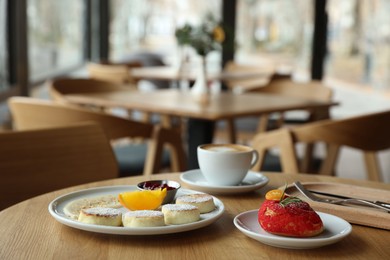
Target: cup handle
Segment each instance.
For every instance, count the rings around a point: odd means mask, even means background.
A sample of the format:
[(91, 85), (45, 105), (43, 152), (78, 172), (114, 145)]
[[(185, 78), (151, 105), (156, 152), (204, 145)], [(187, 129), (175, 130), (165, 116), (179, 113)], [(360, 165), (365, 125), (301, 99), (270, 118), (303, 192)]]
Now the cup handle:
[(253, 150), (252, 153), (253, 151), (253, 155), (251, 164), (250, 168), (252, 169), (255, 165), (259, 159), (259, 152), (258, 154), (257, 150)]

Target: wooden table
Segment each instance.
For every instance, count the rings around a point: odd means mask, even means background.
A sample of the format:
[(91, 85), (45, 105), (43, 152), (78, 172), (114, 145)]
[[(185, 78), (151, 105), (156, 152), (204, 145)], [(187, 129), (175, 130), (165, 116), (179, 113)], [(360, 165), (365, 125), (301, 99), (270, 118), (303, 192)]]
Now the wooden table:
[[(195, 80), (197, 75), (197, 69), (183, 69), (181, 72), (178, 68), (166, 66), (155, 66), (151, 67), (132, 68), (130, 71), (132, 77), (139, 80), (141, 79), (158, 80), (174, 81), (183, 80)], [(247, 79), (261, 77), (268, 77), (274, 72), (273, 68), (259, 68), (259, 71), (218, 71), (216, 70), (212, 71), (208, 71), (206, 75), (209, 80), (228, 80)]]
[[(255, 192), (226, 196), (216, 195), (225, 204), (225, 212), (220, 219), (208, 226), (200, 229), (181, 233), (151, 236), (134, 236), (101, 234), (78, 230), (58, 223), (49, 213), (47, 209), (49, 203), (57, 197), (70, 192), (92, 187), (114, 185), (133, 185), (146, 179), (142, 176), (116, 179), (73, 187), (53, 192), (30, 199), (4, 210), (0, 212), (0, 259), (273, 259), (389, 259), (390, 253), (390, 238), (389, 231), (365, 226), (353, 225), (353, 230), (351, 234), (338, 243), (321, 248), (306, 250), (296, 250), (276, 248), (266, 245), (247, 237), (234, 226), (233, 219), (239, 213), (258, 208), (268, 190), (283, 186), (296, 180), (304, 182), (311, 181), (321, 181), (352, 184), (367, 187), (389, 190), (390, 184), (337, 178), (328, 176), (308, 175), (293, 175), (277, 173), (264, 173), (270, 180), (267, 186)], [(151, 179), (162, 179), (179, 180), (179, 173), (170, 174), (152, 175)], [(189, 187), (182, 183), (183, 188)]]
[(230, 92), (224, 92), (211, 96), (208, 104), (201, 104), (188, 92), (184, 92), (173, 89), (146, 92), (131, 90), (114, 91), (106, 92), (72, 94), (66, 95), (66, 99), (73, 103), (88, 105), (94, 105), (108, 107), (121, 107), (132, 110), (136, 110), (173, 116), (183, 117), (214, 121), (232, 118), (251, 116), (257, 116), (266, 113), (278, 112), (301, 109), (326, 109), (338, 103), (334, 102), (322, 102), (316, 101), (270, 94), (252, 93), (234, 94)]
[[(139, 110), (152, 113), (189, 118), (193, 120), (188, 123), (188, 146), (189, 168), (192, 169), (198, 168), (196, 149), (198, 145), (212, 142), (213, 136), (214, 123), (219, 120), (250, 116), (258, 116), (264, 113), (280, 112), (284, 111), (300, 109), (316, 109), (320, 111), (327, 110), (332, 106), (337, 105), (337, 102), (322, 102), (276, 95), (257, 93), (246, 93), (237, 95), (230, 92), (223, 92), (216, 95), (212, 95), (208, 104), (201, 104), (195, 100), (193, 96), (187, 92), (180, 91), (176, 89), (168, 89), (149, 92), (143, 92), (132, 90), (115, 91), (94, 93), (85, 93), (66, 95), (68, 102), (84, 105), (93, 105), (107, 107), (121, 107), (132, 110)], [(320, 119), (323, 114), (318, 113)], [(229, 135), (235, 136), (234, 132)]]

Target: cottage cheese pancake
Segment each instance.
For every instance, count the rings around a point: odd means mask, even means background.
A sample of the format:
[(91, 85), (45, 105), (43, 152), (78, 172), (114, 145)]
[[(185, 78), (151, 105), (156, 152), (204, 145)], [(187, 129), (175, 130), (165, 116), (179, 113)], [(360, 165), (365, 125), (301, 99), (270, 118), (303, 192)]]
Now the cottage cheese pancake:
[(212, 211), (216, 208), (215, 207), (214, 201), (212, 196), (208, 194), (191, 194), (187, 195), (183, 195), (177, 198), (176, 200), (176, 204), (187, 204), (192, 205), (198, 207), (199, 210), (201, 214), (203, 213), (207, 213)]
[(166, 204), (162, 206), (162, 212), (164, 215), (165, 224), (169, 225), (173, 224), (174, 225), (190, 223), (198, 221), (200, 218), (200, 213), (199, 209), (195, 206), (187, 204)]
[(145, 210), (138, 210), (136, 211), (131, 211), (124, 214), (122, 222), (123, 222), (123, 226), (128, 227), (154, 227), (163, 226), (165, 225), (163, 213), (161, 211)]
[(69, 217), (73, 219), (78, 220), (80, 212), (83, 209), (99, 207), (108, 208), (117, 208), (115, 209), (122, 207), (117, 198), (117, 196), (111, 195), (104, 195), (106, 196), (102, 196), (90, 198), (85, 198), (79, 199), (72, 201), (65, 206), (64, 209), (64, 213)]
[(121, 226), (122, 224), (122, 213), (118, 209), (108, 208), (97, 207), (93, 208), (89, 208), (83, 209), (80, 212), (79, 216), (78, 221), (89, 224), (101, 225), (110, 226)]

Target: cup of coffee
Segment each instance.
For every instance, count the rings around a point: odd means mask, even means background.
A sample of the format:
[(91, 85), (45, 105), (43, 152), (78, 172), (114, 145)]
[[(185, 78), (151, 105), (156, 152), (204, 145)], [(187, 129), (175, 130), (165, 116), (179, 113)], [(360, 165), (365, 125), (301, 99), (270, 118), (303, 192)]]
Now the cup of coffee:
[(214, 185), (223, 186), (234, 186), (240, 184), (247, 174), (250, 169), (255, 165), (259, 157), (257, 151), (250, 147), (237, 144), (205, 144), (198, 146), (197, 151), (198, 161), (200, 169), (207, 182)]

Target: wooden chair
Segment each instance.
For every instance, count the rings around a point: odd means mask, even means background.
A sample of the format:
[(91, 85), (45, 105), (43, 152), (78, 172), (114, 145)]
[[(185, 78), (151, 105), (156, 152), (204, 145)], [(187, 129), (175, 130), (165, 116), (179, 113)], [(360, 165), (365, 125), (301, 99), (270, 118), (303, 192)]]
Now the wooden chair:
[[(302, 83), (298, 82), (295, 82), (290, 79), (285, 79), (276, 79), (272, 80), (267, 86), (261, 87), (257, 89), (253, 89), (250, 91), (270, 94), (274, 94), (305, 99), (316, 101), (320, 101), (327, 102), (331, 101), (333, 96), (333, 92), (331, 88), (324, 86), (322, 82), (314, 80), (309, 82)], [(325, 119), (329, 118), (329, 110), (315, 111), (305, 110), (308, 114), (307, 118), (302, 120), (291, 120), (286, 123), (306, 123), (315, 120), (321, 119)], [(263, 132), (267, 130), (269, 126), (269, 114), (264, 114), (261, 118), (259, 122), (258, 129), (257, 127), (258, 132)], [(287, 122), (285, 122), (285, 117), (283, 113), (279, 113), (279, 118), (273, 128), (278, 128)]]
[[(330, 102), (333, 97), (333, 91), (331, 88), (327, 87), (320, 81), (315, 80), (308, 82), (295, 82), (290, 79), (281, 77), (274, 76), (269, 85), (262, 87), (257, 90), (252, 89), (252, 91), (258, 91), (262, 93), (282, 95), (299, 98), (307, 99), (315, 101)], [(276, 129), (281, 127), (301, 125), (306, 123), (330, 118), (330, 113), (329, 109), (318, 109), (316, 110), (302, 110), (301, 112), (306, 113), (306, 118), (300, 118), (296, 119), (292, 118), (286, 118), (286, 116), (289, 112), (282, 113), (264, 114), (260, 117), (256, 132), (264, 132), (272, 129)], [(313, 165), (314, 158), (313, 155), (314, 145), (308, 144), (305, 148), (305, 153), (304, 160), (302, 163), (302, 169), (306, 172), (315, 171), (317, 167)], [(315, 164), (319, 164), (317, 159)], [(276, 118), (272, 118), (272, 116), (276, 116)]]
[(256, 65), (252, 65), (240, 64), (233, 61), (230, 61), (226, 63), (223, 71), (227, 73), (234, 73), (238, 72), (247, 73), (258, 73), (259, 75), (255, 77), (246, 78), (240, 79), (231, 79), (223, 80), (228, 89), (236, 93), (245, 92), (253, 88), (258, 88), (259, 86), (263, 86), (269, 83), (269, 76), (273, 74), (273, 68), (267, 68), (266, 73), (264, 67)]
[[(331, 100), (333, 95), (333, 90), (325, 86), (319, 81), (313, 81), (306, 83), (300, 83), (292, 81), (289, 75), (282, 75), (275, 72), (274, 68), (268, 68), (265, 74), (263, 68), (253, 65), (247, 65), (239, 64), (233, 61), (228, 61), (224, 68), (224, 72), (259, 72), (259, 77), (244, 79), (227, 80), (224, 82), (230, 90), (237, 93), (248, 92), (256, 92), (268, 94), (284, 95), (293, 97), (327, 102)], [(231, 119), (226, 121), (225, 126), (227, 130), (227, 137), (229, 142), (234, 143), (252, 139), (254, 134), (259, 132), (263, 132), (270, 129), (274, 129), (286, 124), (307, 122), (315, 120), (329, 118), (329, 111), (325, 110), (317, 110), (315, 111), (308, 111), (307, 119), (301, 120), (285, 120), (285, 113), (264, 114), (259, 118), (250, 118), (235, 120)]]
[(132, 61), (134, 62), (122, 63), (105, 62), (99, 63), (87, 63), (87, 70), (89, 74), (89, 77), (93, 79), (97, 79), (119, 84), (126, 84), (134, 88), (137, 88), (136, 84), (137, 80), (132, 77), (130, 71), (133, 68), (142, 67), (141, 63), (136, 61)]
[[(146, 156), (132, 162), (142, 161), (144, 175), (150, 175), (161, 171), (161, 161), (164, 145), (169, 146), (170, 156), (171, 170), (177, 172), (186, 170), (186, 157), (182, 141), (181, 136), (175, 129), (164, 128), (160, 126), (126, 119), (95, 111), (90, 111), (82, 108), (74, 107), (56, 103), (49, 101), (23, 97), (11, 97), (8, 102), (15, 125), (15, 129), (33, 129), (47, 127), (60, 126), (87, 121), (94, 121), (100, 123), (104, 129), (109, 140), (116, 140), (122, 138), (141, 138), (148, 141)], [(129, 160), (141, 153), (139, 147), (135, 147), (136, 151), (131, 150), (131, 155), (124, 159)], [(130, 174), (138, 174), (133, 169), (129, 169)], [(115, 150), (118, 159), (120, 158)], [(118, 148), (115, 145), (114, 149)]]
[[(94, 93), (114, 91), (125, 90), (129, 89), (120, 84), (103, 80), (96, 79), (76, 78), (57, 78), (59, 79), (54, 79), (48, 82), (49, 96), (55, 101), (61, 103), (65, 103), (69, 105), (73, 105), (67, 101), (66, 96), (70, 94), (85, 93)], [(141, 121), (146, 122), (150, 121), (150, 115), (147, 113), (143, 113), (139, 112), (136, 118), (134, 111), (121, 109), (122, 110), (121, 114), (132, 119), (137, 119)], [(110, 113), (116, 108), (108, 108), (103, 106), (97, 107), (88, 106), (90, 107), (87, 107), (93, 110), (98, 110)]]
[[(103, 80), (79, 78), (58, 78), (48, 82), (49, 94), (52, 99), (57, 102), (72, 105), (67, 100), (65, 95), (81, 93), (93, 93), (114, 91), (119, 90), (129, 90), (129, 89), (120, 84)], [(117, 115), (117, 110), (123, 116), (143, 122), (147, 122), (158, 123), (165, 127), (172, 128), (179, 128), (179, 131), (183, 132), (185, 127), (184, 122), (178, 118), (165, 115), (160, 115), (159, 118), (153, 117), (149, 112), (126, 110), (122, 108), (118, 108), (99, 106), (101, 107), (93, 106), (88, 106), (89, 109), (103, 111), (112, 114), (114, 110)]]
[[(339, 120), (325, 120), (318, 122), (310, 123), (300, 126), (292, 128), (284, 128), (264, 133), (257, 134), (254, 138), (252, 145), (261, 154), (260, 158), (264, 158), (265, 152), (274, 147), (278, 147), (280, 151), (280, 155), (283, 173), (298, 173), (300, 169), (295, 145), (299, 143), (308, 143), (310, 144), (320, 142), (327, 144), (327, 154), (319, 172), (320, 174), (333, 175), (335, 170), (340, 148), (345, 146), (361, 150), (363, 153), (369, 180), (378, 181), (382, 181), (381, 171), (378, 162), (376, 153), (383, 150), (390, 148), (390, 140), (389, 136), (390, 130), (390, 111), (385, 111)], [(260, 159), (258, 163), (255, 167), (257, 170), (261, 169), (264, 160)]]
[(80, 78), (58, 78), (48, 82), (49, 92), (50, 95), (55, 101), (67, 103), (65, 98), (64, 100), (64, 95), (68, 94), (81, 93), (110, 92), (108, 91), (123, 90), (128, 89), (122, 86), (122, 85), (106, 81), (96, 79)]
[[(143, 64), (142, 57), (138, 57), (137, 60), (125, 61), (121, 62), (103, 61), (99, 63), (89, 63), (87, 66), (88, 73), (90, 78), (110, 82), (116, 84), (120, 84), (124, 86), (130, 87), (134, 89), (138, 89), (137, 84), (138, 80), (132, 77), (130, 71), (131, 69), (140, 67), (147, 66), (147, 63)], [(174, 120), (171, 116), (161, 115), (159, 117), (162, 125), (166, 127), (174, 127)], [(142, 112), (141, 120), (146, 122), (152, 120), (152, 116), (146, 112)], [(157, 86), (161, 85), (161, 83), (157, 81), (146, 80)], [(183, 127), (182, 123), (180, 120), (178, 124), (180, 128)], [(131, 114), (131, 111), (128, 112)]]
[[(307, 118), (298, 120), (285, 120), (285, 113), (264, 114), (258, 118), (249, 122), (252, 126), (247, 126), (240, 130), (240, 121), (227, 120), (228, 135), (230, 142), (237, 142), (237, 139), (244, 139), (251, 140), (254, 134), (272, 129), (280, 128), (280, 127), (293, 124), (300, 124), (323, 119), (329, 119), (330, 114), (328, 109), (306, 110)], [(268, 94), (274, 94), (317, 101), (330, 102), (333, 96), (333, 92), (332, 89), (325, 86), (319, 81), (313, 81), (306, 83), (297, 83), (283, 77), (274, 77), (267, 86), (261, 86), (256, 89), (252, 88), (250, 92), (256, 92)], [(236, 135), (241, 135), (245, 137), (241, 138)], [(310, 147), (308, 152), (309, 154), (311, 149)], [(270, 119), (272, 115), (274, 118)]]
[(118, 166), (111, 147), (101, 126), (92, 122), (47, 129), (0, 132), (0, 210), (26, 199), (51, 191), (71, 186), (119, 177)]

